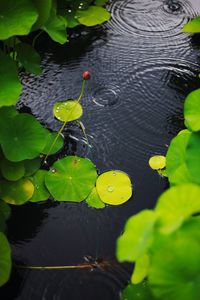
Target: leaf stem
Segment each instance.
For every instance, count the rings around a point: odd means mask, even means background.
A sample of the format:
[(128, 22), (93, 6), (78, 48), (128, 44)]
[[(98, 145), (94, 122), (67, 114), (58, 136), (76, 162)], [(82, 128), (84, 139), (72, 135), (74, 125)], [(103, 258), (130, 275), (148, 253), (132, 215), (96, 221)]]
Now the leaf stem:
[[(44, 159), (44, 161), (45, 163), (47, 159), (50, 154), (50, 153), (53, 149), (53, 148), (55, 145), (59, 137), (63, 131), (65, 127), (68, 122), (68, 121), (69, 120), (65, 121), (60, 129), (53, 142), (51, 146)], [(78, 103), (80, 103), (81, 100), (83, 96), (85, 87), (86, 80), (83, 79), (82, 84), (81, 91), (79, 97), (77, 98), (77, 102), (76, 104), (71, 111), (68, 117), (68, 120), (76, 107)]]
[(80, 265), (74, 265), (68, 266), (70, 265), (58, 266), (31, 266), (19, 265), (15, 265), (16, 268), (23, 269), (41, 270), (52, 270), (69, 269), (91, 269), (93, 267), (92, 264), (84, 264)]
[(32, 42), (32, 47), (35, 48), (35, 45), (36, 41), (40, 35), (41, 35), (43, 31), (42, 30), (40, 31), (39, 32), (34, 38)]

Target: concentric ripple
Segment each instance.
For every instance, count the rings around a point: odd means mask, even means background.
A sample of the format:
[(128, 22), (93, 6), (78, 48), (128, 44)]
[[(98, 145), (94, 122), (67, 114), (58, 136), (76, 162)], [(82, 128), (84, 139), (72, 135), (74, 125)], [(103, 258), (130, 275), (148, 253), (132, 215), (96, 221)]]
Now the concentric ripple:
[(112, 20), (108, 25), (113, 31), (117, 32), (121, 35), (137, 35), (146, 37), (161, 37), (165, 38), (179, 35), (183, 26), (187, 21), (189, 17), (194, 16), (194, 12), (192, 8), (191, 3), (187, 0), (157, 0), (153, 1), (145, 0), (118, 0), (111, 3), (110, 9), (112, 16)]

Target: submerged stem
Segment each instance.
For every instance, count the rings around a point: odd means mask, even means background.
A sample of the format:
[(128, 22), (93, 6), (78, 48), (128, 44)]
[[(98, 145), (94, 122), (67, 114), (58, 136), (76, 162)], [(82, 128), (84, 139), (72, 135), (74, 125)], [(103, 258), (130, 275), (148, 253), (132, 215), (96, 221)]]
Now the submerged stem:
[(92, 265), (90, 264), (83, 264), (81, 265), (76, 265), (68, 266), (70, 265), (60, 266), (27, 266), (19, 265), (15, 265), (16, 268), (23, 269), (41, 270), (53, 270), (58, 269), (56, 270), (63, 269), (91, 269), (92, 267)]

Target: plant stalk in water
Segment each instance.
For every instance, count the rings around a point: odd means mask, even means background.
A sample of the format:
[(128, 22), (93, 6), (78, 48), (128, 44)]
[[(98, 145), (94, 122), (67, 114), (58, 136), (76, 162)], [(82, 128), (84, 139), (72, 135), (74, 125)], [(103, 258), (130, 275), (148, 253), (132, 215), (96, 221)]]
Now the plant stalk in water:
[[(44, 159), (44, 163), (45, 163), (50, 154), (54, 147), (59, 137), (62, 133), (65, 127), (68, 122), (68, 121), (69, 120), (65, 121), (60, 129), (57, 134), (49, 150)], [(68, 119), (69, 119), (71, 115), (74, 111), (77, 105), (81, 102), (84, 92), (86, 80), (90, 79), (88, 78), (84, 78), (84, 75), (86, 72), (83, 73), (83, 78), (81, 90), (79, 97), (78, 97), (76, 105), (74, 106), (69, 114)]]

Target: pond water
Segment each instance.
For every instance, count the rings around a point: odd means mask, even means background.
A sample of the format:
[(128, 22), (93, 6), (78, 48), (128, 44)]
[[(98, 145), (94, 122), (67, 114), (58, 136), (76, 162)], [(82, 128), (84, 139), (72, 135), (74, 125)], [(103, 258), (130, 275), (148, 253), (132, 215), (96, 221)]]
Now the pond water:
[(191, 18), (200, 13), (200, 4), (198, 0), (117, 0), (111, 2), (108, 7), (112, 14), (112, 20), (100, 28), (73, 32), (70, 45), (60, 46), (54, 44), (42, 36), (40, 49), (43, 59), (44, 74), (39, 77), (22, 74), (24, 89), (20, 103), (21, 110), (29, 110), (44, 124), (51, 129), (58, 130), (61, 124), (52, 117), (52, 105), (59, 100), (74, 98), (79, 94), (81, 83), (81, 75), (84, 70), (91, 70), (92, 77), (87, 86), (83, 101), (84, 111), (83, 121), (92, 147), (88, 150), (87, 146), (80, 130), (76, 125), (71, 125), (65, 132), (66, 142), (65, 153), (89, 157), (97, 166), (100, 172), (112, 169), (119, 169), (128, 173), (132, 180), (134, 193), (132, 199), (122, 206), (116, 207), (109, 206), (102, 210), (91, 209), (84, 203), (57, 203), (50, 201), (45, 204), (30, 204), (15, 208), (8, 226), (8, 236), (12, 246), (14, 262), (30, 265), (74, 265), (82, 263), (87, 259), (92, 261), (101, 260), (103, 267), (90, 270), (50, 270), (46, 271), (20, 270), (14, 267), (10, 282), (1, 289), (0, 296), (1, 300), (91, 300), (119, 300), (119, 292), (126, 284), (130, 275), (130, 266), (117, 264), (115, 260), (115, 251), (116, 239), (122, 231), (126, 218), (145, 208), (152, 208), (161, 192), (165, 189), (167, 183), (148, 167), (148, 159), (153, 154), (165, 154), (171, 139), (183, 126), (183, 101), (188, 92), (200, 85), (197, 75), (200, 71), (200, 38), (181, 33), (182, 26)]

